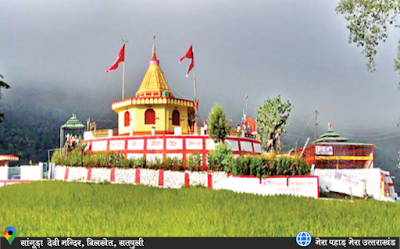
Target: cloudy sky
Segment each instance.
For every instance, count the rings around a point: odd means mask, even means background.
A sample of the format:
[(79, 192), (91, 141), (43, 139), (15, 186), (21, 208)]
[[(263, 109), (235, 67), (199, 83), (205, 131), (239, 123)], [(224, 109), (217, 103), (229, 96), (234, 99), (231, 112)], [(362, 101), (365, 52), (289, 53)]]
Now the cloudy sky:
[(355, 136), (368, 136), (368, 130), (379, 128), (381, 133), (392, 136), (399, 131), (397, 125), (400, 115), (399, 74), (393, 71), (393, 60), (397, 52), (398, 30), (390, 30), (388, 42), (379, 46), (377, 61), (377, 72), (369, 74), (365, 65), (367, 61), (356, 46), (348, 43), (348, 33), (344, 17), (334, 12), (338, 1), (305, 0), (297, 1), (255, 1), (210, 0), (192, 1), (183, 0), (143, 1), (127, 0), (105, 1), (73, 0), (63, 1), (57, 0), (14, 1), (0, 0), (0, 71), (13, 88), (3, 92), (2, 102), (18, 96), (20, 92), (30, 90), (38, 101), (45, 101), (40, 97), (62, 92), (65, 97), (72, 95), (78, 98), (77, 105), (90, 105), (111, 113), (111, 102), (121, 99), (121, 67), (109, 75), (104, 73), (115, 60), (124, 38), (129, 40), (126, 49), (126, 96), (134, 96), (147, 69), (151, 53), (152, 36), (156, 36), (157, 56), (170, 87), (177, 97), (193, 99), (192, 77), (184, 77), (189, 61), (179, 64), (178, 59), (184, 55), (189, 46), (193, 43), (201, 116), (205, 117), (215, 102), (221, 103), (229, 118), (237, 123), (245, 106), (245, 93), (249, 94), (248, 111), (255, 118), (256, 110), (268, 97), (275, 97), (279, 94), (294, 105), (289, 133), (298, 135), (303, 131), (313, 132), (314, 110), (319, 110), (319, 133), (326, 131), (328, 122), (332, 122), (335, 130)]

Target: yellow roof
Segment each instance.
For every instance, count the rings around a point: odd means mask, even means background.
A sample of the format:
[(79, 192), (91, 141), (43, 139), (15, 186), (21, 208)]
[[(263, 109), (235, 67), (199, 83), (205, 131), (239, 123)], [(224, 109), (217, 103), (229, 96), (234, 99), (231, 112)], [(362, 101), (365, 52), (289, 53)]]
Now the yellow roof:
[[(169, 87), (162, 71), (159, 65), (159, 61), (157, 59), (155, 51), (153, 57), (150, 61), (149, 67), (139, 88), (136, 94), (136, 98), (156, 97), (174, 97)], [(167, 96), (164, 92), (166, 92), (169, 94)]]

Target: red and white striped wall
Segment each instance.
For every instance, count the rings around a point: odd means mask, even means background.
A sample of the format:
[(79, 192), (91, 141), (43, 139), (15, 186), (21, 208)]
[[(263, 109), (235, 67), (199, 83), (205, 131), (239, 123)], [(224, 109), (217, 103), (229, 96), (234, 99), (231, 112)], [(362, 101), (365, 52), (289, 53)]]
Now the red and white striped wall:
[[(82, 141), (89, 145), (89, 151), (95, 152), (106, 151), (111, 151), (124, 154), (125, 158), (138, 158), (142, 157), (146, 160), (153, 160), (157, 158), (164, 160), (168, 157), (175, 158), (183, 159), (183, 166), (186, 166), (186, 159), (191, 153), (198, 152), (203, 156), (203, 163), (202, 167), (206, 168), (207, 163), (206, 156), (216, 146), (210, 136), (181, 135), (177, 136), (173, 135), (166, 135), (164, 136), (123, 136), (103, 138), (96, 138)], [(262, 152), (260, 142), (249, 138), (229, 136), (225, 141), (232, 149), (234, 154), (238, 155), (242, 153), (251, 154), (261, 154)]]
[[(201, 172), (178, 172), (159, 170), (153, 170), (137, 168), (133, 169), (105, 168), (83, 168), (60, 166), (56, 166), (55, 171), (56, 179), (67, 181), (83, 181), (92, 182), (90, 181), (99, 182), (108, 181), (112, 183), (121, 183), (123, 182), (117, 173), (118, 170), (121, 175), (131, 171), (133, 177), (124, 182), (138, 184), (151, 185), (169, 189), (170, 186), (181, 187), (188, 187), (199, 184), (207, 187), (211, 189), (216, 182), (216, 178), (221, 180), (226, 178), (227, 174), (220, 172), (213, 173)], [(154, 179), (151, 183), (147, 178), (157, 179), (155, 183)], [(94, 179), (93, 177), (94, 173), (98, 176)], [(98, 172), (102, 171), (102, 173)]]
[(195, 186), (199, 185), (213, 189), (224, 189), (236, 192), (240, 192), (265, 195), (276, 195), (283, 194), (319, 198), (319, 176), (279, 176), (267, 177), (264, 179), (260, 179), (254, 176), (230, 176), (224, 172), (182, 172), (144, 169), (140, 168), (132, 169), (108, 168), (80, 168), (74, 167), (56, 166), (56, 179), (68, 181), (88, 181), (99, 182), (108, 181), (112, 183), (129, 183), (138, 185), (140, 184), (163, 188), (178, 188)]

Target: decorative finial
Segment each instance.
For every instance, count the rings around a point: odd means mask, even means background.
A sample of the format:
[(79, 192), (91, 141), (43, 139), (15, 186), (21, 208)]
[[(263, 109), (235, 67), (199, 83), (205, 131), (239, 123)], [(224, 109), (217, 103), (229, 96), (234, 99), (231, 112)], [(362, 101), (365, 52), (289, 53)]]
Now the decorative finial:
[(152, 54), (152, 59), (150, 61), (150, 65), (159, 65), (159, 60), (158, 62), (156, 54), (155, 41), (155, 36), (153, 36)]
[(157, 37), (153, 36), (153, 39), (152, 52), (153, 59), (157, 60), (156, 59), (156, 53), (155, 42), (155, 38)]
[(330, 131), (332, 131), (332, 123), (328, 123), (329, 132)]

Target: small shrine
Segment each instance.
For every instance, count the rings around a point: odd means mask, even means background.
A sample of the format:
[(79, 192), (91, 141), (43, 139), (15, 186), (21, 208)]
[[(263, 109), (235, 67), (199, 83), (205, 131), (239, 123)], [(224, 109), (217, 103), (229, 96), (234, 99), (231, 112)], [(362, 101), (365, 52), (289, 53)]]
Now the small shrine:
[(80, 122), (77, 118), (75, 114), (72, 114), (72, 115), (69, 119), (65, 124), (61, 125), (60, 130), (60, 147), (63, 147), (64, 141), (66, 135), (71, 136), (76, 136), (82, 138), (85, 130), (86, 126)]
[(375, 146), (373, 144), (350, 142), (346, 137), (341, 137), (339, 133), (334, 132), (332, 128), (332, 123), (328, 123), (329, 127), (328, 131), (317, 138), (314, 144), (309, 145), (305, 148), (300, 148), (297, 152), (298, 155), (304, 154), (307, 164), (311, 165), (314, 164), (316, 168), (341, 169), (349, 169), (372, 168), (374, 167), (374, 150)]
[(0, 166), (9, 166), (9, 163), (12, 162), (17, 162), (19, 161), (19, 157), (18, 156), (10, 155), (0, 155)]

